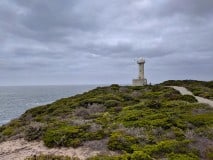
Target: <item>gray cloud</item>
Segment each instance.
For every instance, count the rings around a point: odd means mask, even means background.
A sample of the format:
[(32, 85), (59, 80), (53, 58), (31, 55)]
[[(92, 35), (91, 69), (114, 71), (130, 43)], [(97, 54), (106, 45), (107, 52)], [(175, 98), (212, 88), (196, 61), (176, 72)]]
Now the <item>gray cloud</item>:
[(141, 0), (95, 0), (91, 1), (81, 0), (8, 0), (0, 2), (0, 39), (1, 43), (0, 52), (0, 72), (1, 78), (0, 85), (46, 84), (74, 84), (97, 83), (131, 83), (131, 79), (137, 76), (137, 66), (133, 59), (142, 56), (146, 58), (146, 76), (150, 82), (159, 82), (168, 79), (192, 79), (213, 80), (213, 71), (209, 68), (213, 68), (213, 47), (212, 43), (213, 39), (213, 9), (213, 0), (207, 0), (203, 1), (199, 0)]

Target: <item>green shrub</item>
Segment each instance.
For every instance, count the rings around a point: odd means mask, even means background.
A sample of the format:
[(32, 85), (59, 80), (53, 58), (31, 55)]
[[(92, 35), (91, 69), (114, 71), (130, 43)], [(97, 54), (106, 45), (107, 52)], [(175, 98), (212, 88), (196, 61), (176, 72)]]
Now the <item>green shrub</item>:
[(111, 89), (115, 91), (119, 90), (120, 86), (117, 84), (112, 84), (110, 87)]
[(183, 140), (185, 137), (183, 130), (180, 130), (182, 129), (175, 127), (173, 127), (171, 128), (175, 135), (177, 140)]
[(97, 130), (99, 131), (91, 132), (85, 132), (82, 136), (83, 139), (86, 140), (100, 140), (106, 137), (107, 136), (107, 132), (106, 134), (104, 130)]
[(5, 136), (11, 136), (14, 132), (14, 128), (10, 127), (8, 127), (6, 128), (2, 131), (2, 134)]
[(98, 98), (100, 98), (104, 100), (104, 101), (109, 100), (123, 101), (123, 100), (120, 96), (120, 95), (109, 93), (110, 94), (101, 95), (103, 96), (98, 96)]
[(151, 89), (152, 92), (158, 92), (162, 90), (162, 86), (156, 85), (154, 86), (152, 86)]
[(149, 154), (142, 152), (144, 151), (135, 151), (135, 153), (134, 151), (132, 155), (131, 153), (131, 160), (151, 160), (153, 159), (149, 156), (151, 155), (147, 155)]
[(142, 111), (134, 110), (123, 110), (120, 114), (119, 116), (120, 120), (125, 122), (126, 121), (134, 121), (139, 120), (142, 116), (143, 118), (143, 112)]
[(122, 97), (124, 101), (124, 102), (129, 101), (134, 101), (135, 99), (134, 98), (136, 97), (133, 97), (127, 94), (123, 94)]
[(105, 100), (104, 106), (106, 106), (108, 108), (117, 106), (121, 103), (119, 101), (115, 100), (107, 100), (106, 102)]
[(213, 113), (210, 112), (210, 113), (201, 114), (197, 115), (189, 115), (186, 117), (188, 121), (197, 127), (201, 127), (206, 125), (213, 124)]
[(199, 159), (196, 155), (192, 154), (178, 154), (172, 153), (168, 155), (168, 160), (199, 160)]
[(81, 131), (79, 128), (73, 126), (69, 126), (63, 125), (65, 126), (61, 126), (54, 128), (48, 128), (46, 132), (44, 133), (43, 140), (46, 146), (51, 147), (58, 147), (63, 146), (68, 147), (72, 146), (73, 147), (79, 147), (77, 146), (81, 145), (81, 140), (79, 139)]
[(111, 150), (125, 151), (129, 153), (133, 152), (132, 145), (138, 143), (137, 139), (135, 137), (123, 134), (122, 132), (115, 132), (113, 133), (112, 133), (109, 139), (108, 144), (108, 148)]
[(155, 145), (146, 145), (143, 149), (144, 152), (150, 155), (151, 155), (155, 154), (154, 155), (172, 153), (172, 152), (177, 153), (186, 153), (188, 151), (188, 147), (187, 146), (189, 142), (190, 141), (184, 140), (185, 141), (169, 140), (165, 140), (160, 142)]
[(43, 135), (44, 132), (46, 128), (45, 127), (42, 123), (35, 122), (33, 123), (32, 123), (28, 126), (26, 127), (25, 132), (25, 139), (29, 141), (40, 139)]
[(47, 106), (41, 106), (35, 107), (26, 111), (22, 116), (21, 118), (27, 120), (29, 119), (26, 119), (30, 116), (29, 115), (32, 117), (36, 117), (37, 115), (41, 115), (46, 112), (43, 112), (50, 106), (45, 105)]
[(150, 108), (157, 109), (161, 107), (162, 106), (160, 102), (161, 101), (155, 100), (150, 100), (146, 102), (145, 105)]
[(193, 103), (197, 102), (196, 98), (194, 96), (190, 95), (181, 95), (179, 99), (180, 100), (186, 101), (192, 103)]
[(105, 102), (100, 98), (92, 98), (88, 99), (85, 99), (81, 101), (79, 105), (82, 106), (86, 107), (90, 104), (97, 103), (98, 104), (102, 104)]

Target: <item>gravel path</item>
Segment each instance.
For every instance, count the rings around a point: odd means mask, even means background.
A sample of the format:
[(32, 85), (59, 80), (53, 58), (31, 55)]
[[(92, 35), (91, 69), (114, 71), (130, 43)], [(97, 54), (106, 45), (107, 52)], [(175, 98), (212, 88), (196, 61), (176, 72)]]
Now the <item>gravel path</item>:
[(174, 86), (169, 86), (173, 88), (174, 88), (174, 89), (179, 91), (182, 95), (191, 95), (195, 97), (199, 103), (204, 103), (209, 104), (212, 108), (213, 106), (213, 101), (202, 97), (192, 95), (194, 94), (188, 90), (184, 87)]

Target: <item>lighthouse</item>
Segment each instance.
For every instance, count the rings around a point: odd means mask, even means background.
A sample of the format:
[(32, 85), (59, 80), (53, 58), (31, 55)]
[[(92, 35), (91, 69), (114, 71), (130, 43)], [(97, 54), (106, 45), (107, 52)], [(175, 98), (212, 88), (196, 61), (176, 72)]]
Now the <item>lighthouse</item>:
[(139, 67), (139, 71), (138, 78), (137, 79), (133, 79), (133, 86), (142, 86), (147, 85), (147, 81), (144, 76), (144, 68), (145, 60), (143, 58), (139, 58), (137, 61), (137, 63)]

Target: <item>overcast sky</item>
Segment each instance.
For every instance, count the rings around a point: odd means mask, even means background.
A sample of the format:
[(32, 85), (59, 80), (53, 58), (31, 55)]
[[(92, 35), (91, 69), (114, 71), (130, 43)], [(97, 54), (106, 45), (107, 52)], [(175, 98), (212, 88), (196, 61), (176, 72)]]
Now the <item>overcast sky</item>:
[(145, 75), (149, 82), (156, 83), (171, 79), (186, 79), (213, 80), (213, 0), (0, 0), (0, 85), (29, 85), (52, 84), (108, 84), (113, 83), (126, 84), (130, 84), (133, 78), (136, 78), (138, 73), (138, 67), (134, 59), (138, 57), (143, 57), (146, 59), (145, 70)]

